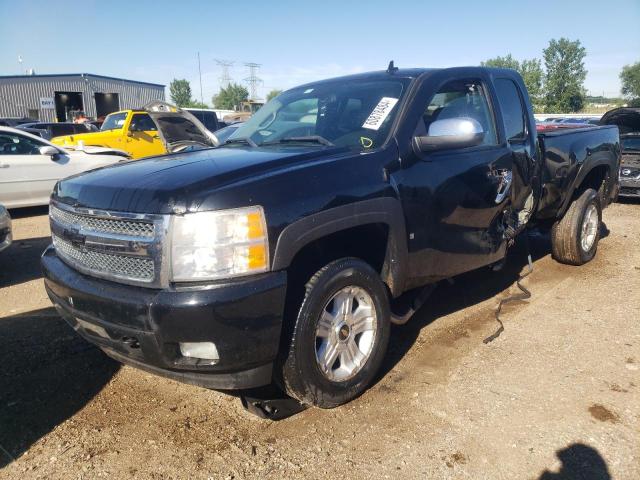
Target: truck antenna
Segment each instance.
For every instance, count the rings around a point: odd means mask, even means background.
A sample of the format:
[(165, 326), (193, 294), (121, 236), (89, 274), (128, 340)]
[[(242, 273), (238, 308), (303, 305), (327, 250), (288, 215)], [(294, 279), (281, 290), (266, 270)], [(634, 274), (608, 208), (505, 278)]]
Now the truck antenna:
[(387, 73), (392, 74), (398, 70), (398, 69), (399, 68), (394, 66), (394, 62), (392, 59), (389, 63), (387, 70)]

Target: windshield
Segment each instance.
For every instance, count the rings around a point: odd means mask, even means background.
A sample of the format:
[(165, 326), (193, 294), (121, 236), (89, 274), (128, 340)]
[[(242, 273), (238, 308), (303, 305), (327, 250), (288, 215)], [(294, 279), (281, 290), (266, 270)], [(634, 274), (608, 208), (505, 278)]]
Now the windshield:
[(127, 116), (127, 112), (123, 112), (121, 113), (117, 113), (111, 114), (106, 117), (104, 122), (101, 127), (101, 131), (120, 129), (124, 126)]
[(386, 139), (399, 107), (398, 103), (409, 80), (396, 78), (381, 80), (342, 80), (308, 86), (291, 90), (283, 93), (266, 104), (230, 137), (229, 141), (240, 139), (249, 139), (247, 143), (258, 145), (307, 143), (321, 145), (333, 145), (362, 150), (379, 147)]
[(636, 150), (640, 151), (640, 137), (635, 137), (631, 138), (623, 138), (622, 141), (622, 146), (623, 150)]

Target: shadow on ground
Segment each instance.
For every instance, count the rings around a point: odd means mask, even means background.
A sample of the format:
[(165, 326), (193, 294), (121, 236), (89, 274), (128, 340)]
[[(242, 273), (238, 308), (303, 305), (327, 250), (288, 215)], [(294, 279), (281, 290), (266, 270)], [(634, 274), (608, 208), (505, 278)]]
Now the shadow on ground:
[(596, 449), (578, 442), (556, 452), (557, 456), (562, 463), (560, 470), (556, 473), (545, 470), (540, 476), (538, 480), (611, 480), (611, 476), (608, 469), (606, 462)]
[(640, 206), (640, 198), (632, 197), (620, 197), (617, 199), (617, 203), (633, 205), (633, 204), (638, 205)]
[(0, 468), (6, 465), (26, 451), (32, 444), (86, 405), (103, 387), (120, 368), (117, 363), (107, 358), (103, 353), (80, 338), (57, 314), (54, 308), (46, 308), (15, 316), (0, 318)]
[[(422, 329), (429, 325), (439, 318), (500, 295), (513, 285), (527, 264), (527, 248), (529, 248), (534, 262), (550, 253), (551, 247), (549, 234), (536, 231), (528, 232), (528, 240), (523, 234), (519, 236), (517, 242), (509, 251), (506, 263), (500, 271), (493, 273), (489, 267), (483, 268), (457, 276), (452, 284), (445, 282), (440, 283), (423, 306), (406, 325), (392, 328), (388, 352), (378, 377), (377, 382), (388, 373), (399, 362), (415, 343)], [(487, 320), (492, 321), (494, 317), (493, 311), (487, 311)], [(603, 232), (606, 236), (607, 229), (603, 224)]]
[(11, 246), (0, 254), (0, 288), (8, 287), (36, 279), (41, 277), (40, 258), (42, 253), (51, 242), (51, 238), (47, 236), (14, 241)]
[(12, 218), (12, 219), (16, 219), (30, 217), (34, 216), (47, 215), (48, 213), (48, 205), (42, 205), (44, 206), (27, 207), (12, 209), (9, 212)]

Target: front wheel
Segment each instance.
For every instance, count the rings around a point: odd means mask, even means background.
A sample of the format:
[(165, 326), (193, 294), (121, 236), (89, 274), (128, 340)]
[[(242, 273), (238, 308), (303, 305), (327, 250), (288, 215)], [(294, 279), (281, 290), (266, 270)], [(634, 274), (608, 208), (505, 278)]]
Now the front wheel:
[(303, 403), (324, 408), (331, 408), (347, 402), (361, 394), (371, 383), (381, 364), (387, 349), (390, 330), (389, 318), (390, 314), (387, 292), (378, 274), (366, 262), (353, 258), (344, 258), (330, 263), (318, 271), (306, 285), (306, 294), (299, 310), (287, 356), (282, 367), (282, 378), (287, 393)]
[(587, 189), (577, 198), (571, 204), (562, 219), (558, 221), (553, 225), (551, 233), (552, 249), (552, 255), (559, 262), (572, 265), (581, 265), (588, 262), (595, 256), (600, 236), (601, 214), (601, 207), (598, 193), (593, 189)]

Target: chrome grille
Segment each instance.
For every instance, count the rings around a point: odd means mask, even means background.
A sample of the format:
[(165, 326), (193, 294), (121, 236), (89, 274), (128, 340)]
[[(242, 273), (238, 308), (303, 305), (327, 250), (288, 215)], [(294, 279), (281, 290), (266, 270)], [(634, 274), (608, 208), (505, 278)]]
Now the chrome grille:
[(112, 275), (116, 277), (148, 282), (152, 281), (155, 277), (155, 270), (153, 260), (149, 258), (128, 256), (81, 249), (64, 240), (56, 235), (52, 235), (54, 247), (63, 256), (74, 260), (85, 268)]
[(53, 243), (59, 258), (73, 268), (85, 274), (121, 283), (151, 288), (164, 288), (168, 286), (168, 264), (164, 260), (167, 256), (168, 243), (164, 240), (169, 229), (170, 215), (117, 212), (79, 207), (78, 208), (53, 200), (50, 206), (50, 220)]
[(100, 233), (99, 232), (125, 235), (139, 237), (153, 238), (155, 230), (153, 222), (134, 220), (115, 219), (93, 216), (79, 214), (51, 206), (50, 215), (56, 220), (66, 225), (82, 227), (93, 232)]

